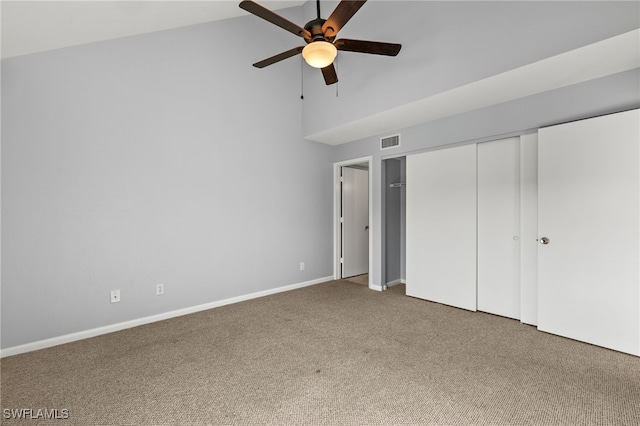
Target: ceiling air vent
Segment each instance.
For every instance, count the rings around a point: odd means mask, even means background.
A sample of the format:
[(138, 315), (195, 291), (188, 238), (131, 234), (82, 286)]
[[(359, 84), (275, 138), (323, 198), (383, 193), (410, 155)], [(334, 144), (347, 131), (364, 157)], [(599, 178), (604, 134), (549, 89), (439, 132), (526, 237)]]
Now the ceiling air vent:
[(399, 134), (397, 135), (390, 136), (382, 138), (381, 139), (381, 149), (386, 149), (396, 147), (400, 145), (400, 136)]

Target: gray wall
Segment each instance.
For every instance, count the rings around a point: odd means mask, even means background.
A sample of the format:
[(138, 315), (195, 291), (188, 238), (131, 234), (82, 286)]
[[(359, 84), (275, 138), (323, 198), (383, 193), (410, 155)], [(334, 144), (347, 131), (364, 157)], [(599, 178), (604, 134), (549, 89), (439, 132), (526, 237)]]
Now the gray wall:
[[(332, 275), (332, 162), (373, 155), (373, 224), (374, 285), (382, 284), (382, 159), (441, 146), (496, 138), (567, 120), (640, 106), (638, 69), (401, 130), (402, 146), (381, 153), (377, 136), (335, 147), (306, 142), (300, 136), (326, 129), (549, 56), (638, 28), (638, 2), (403, 2), (369, 1), (347, 25), (339, 37), (401, 42), (405, 46), (397, 59), (345, 52), (338, 61), (339, 86), (326, 87), (318, 70), (302, 67), (298, 57), (258, 71), (249, 64), (301, 43), (298, 38), (253, 16), (2, 60), (2, 349), (30, 342)], [(315, 17), (315, 5), (308, 1), (304, 6), (279, 12), (294, 22), (303, 23)], [(123, 302), (109, 304), (109, 290), (120, 288)], [(338, 2), (323, 2), (323, 16), (327, 16)], [(165, 282), (165, 296), (155, 297), (154, 286)], [(302, 74), (305, 100), (299, 99)]]
[(384, 267), (385, 267), (383, 284), (387, 284), (404, 280), (404, 242), (405, 230), (404, 226), (405, 210), (405, 186), (391, 186), (392, 184), (405, 183), (404, 169), (405, 157), (389, 159), (383, 161), (384, 177), (384, 188), (383, 186), (384, 199), (383, 203), (384, 207), (384, 245)]
[[(330, 147), (301, 140), (300, 65), (257, 70), (250, 64), (289, 46), (294, 37), (266, 23), (249, 25), (252, 16), (2, 60), (2, 349), (13, 346), (332, 275), (332, 185)], [(110, 289), (121, 289), (122, 302), (114, 305), (109, 302)], [(300, 7), (282, 12), (292, 20), (300, 20)], [(165, 296), (155, 297), (156, 283), (165, 283)], [(269, 33), (269, 45), (254, 42)], [(305, 261), (305, 271), (298, 270), (300, 261)], [(257, 37), (245, 35), (253, 29)]]

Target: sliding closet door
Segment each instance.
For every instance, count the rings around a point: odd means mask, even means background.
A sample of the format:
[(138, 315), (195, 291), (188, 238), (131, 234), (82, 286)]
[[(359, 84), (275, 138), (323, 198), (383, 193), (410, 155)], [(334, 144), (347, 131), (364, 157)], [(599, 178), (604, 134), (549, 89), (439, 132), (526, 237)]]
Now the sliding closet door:
[(546, 128), (539, 130), (539, 213), (539, 237), (545, 237), (538, 249), (539, 272), (538, 279), (538, 329), (545, 331), (640, 356), (640, 121), (639, 110), (625, 112)]
[(520, 165), (520, 141), (517, 137), (478, 144), (478, 295), (478, 310), (516, 319), (520, 318)]
[(520, 293), (521, 297), (520, 314), (521, 322), (532, 325), (537, 325), (538, 303), (538, 216), (538, 137), (537, 133), (520, 136), (520, 252)]
[(476, 145), (462, 146), (414, 155), (407, 157), (406, 224), (406, 289), (407, 295), (476, 311)]

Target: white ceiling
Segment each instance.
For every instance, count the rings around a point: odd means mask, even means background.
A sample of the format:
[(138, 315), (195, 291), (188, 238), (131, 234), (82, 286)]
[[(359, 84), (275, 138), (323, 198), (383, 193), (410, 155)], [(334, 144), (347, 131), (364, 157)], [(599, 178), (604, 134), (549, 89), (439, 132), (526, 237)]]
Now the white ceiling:
[[(1, 57), (5, 58), (51, 50), (76, 45), (181, 27), (249, 14), (238, 7), (240, 0), (178, 0), (168, 1), (146, 0), (139, 1), (125, 0), (99, 1), (86, 0), (66, 1), (38, 1), (26, 0), (12, 1), (2, 0), (0, 3), (2, 44)], [(304, 0), (287, 1), (283, 0), (260, 0), (260, 4), (272, 10), (302, 5)]]

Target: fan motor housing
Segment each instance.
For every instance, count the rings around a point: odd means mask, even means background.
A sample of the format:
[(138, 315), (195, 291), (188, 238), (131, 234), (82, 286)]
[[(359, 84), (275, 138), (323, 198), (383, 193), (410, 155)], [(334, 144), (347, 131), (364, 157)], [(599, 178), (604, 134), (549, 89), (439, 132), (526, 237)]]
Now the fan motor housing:
[(307, 42), (309, 43), (315, 41), (327, 41), (331, 42), (333, 40), (326, 37), (322, 29), (322, 27), (326, 21), (325, 19), (320, 19), (320, 18), (308, 22), (303, 29), (308, 30), (311, 35), (311, 39)]

